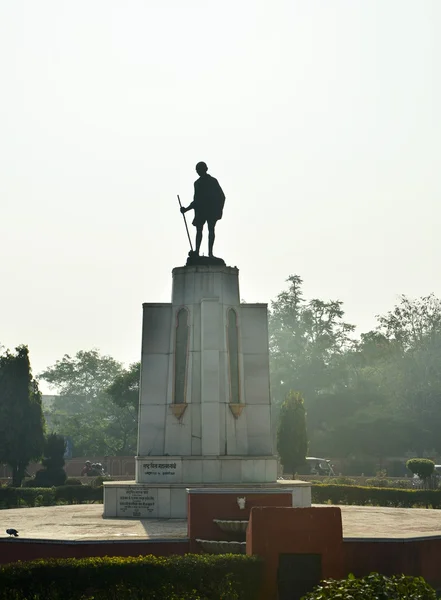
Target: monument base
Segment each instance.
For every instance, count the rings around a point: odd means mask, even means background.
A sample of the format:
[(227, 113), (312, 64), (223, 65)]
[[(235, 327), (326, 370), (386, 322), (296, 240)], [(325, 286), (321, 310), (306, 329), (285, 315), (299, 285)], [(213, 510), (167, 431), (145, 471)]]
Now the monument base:
[(146, 484), (133, 481), (104, 482), (104, 518), (169, 519), (187, 519), (187, 490), (192, 488), (212, 490), (221, 493), (235, 493), (239, 495), (255, 493), (264, 494), (277, 494), (289, 492), (292, 494), (292, 507), (311, 507), (311, 484), (307, 482), (294, 480), (284, 480), (271, 483), (228, 484), (228, 486), (220, 484)]
[(137, 483), (152, 485), (161, 484), (186, 484), (201, 483), (218, 484), (265, 483), (274, 483), (277, 479), (278, 462), (276, 456), (136, 456), (136, 471), (135, 478)]

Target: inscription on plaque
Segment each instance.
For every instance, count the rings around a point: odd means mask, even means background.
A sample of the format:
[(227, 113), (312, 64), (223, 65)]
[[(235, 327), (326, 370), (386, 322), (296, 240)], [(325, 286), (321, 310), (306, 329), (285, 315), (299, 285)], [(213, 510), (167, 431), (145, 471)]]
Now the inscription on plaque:
[(124, 489), (120, 489), (118, 495), (118, 516), (124, 517), (136, 517), (140, 518), (145, 517), (153, 517), (157, 516), (157, 490), (152, 490), (140, 487), (131, 487)]
[(181, 483), (182, 479), (182, 457), (152, 456), (148, 457), (140, 457), (136, 459), (136, 479), (138, 483), (144, 483), (149, 485), (158, 483), (162, 484), (169, 483)]
[(176, 476), (177, 464), (176, 462), (146, 462), (142, 465), (143, 467), (144, 475), (151, 476), (165, 476), (163, 477), (172, 476)]

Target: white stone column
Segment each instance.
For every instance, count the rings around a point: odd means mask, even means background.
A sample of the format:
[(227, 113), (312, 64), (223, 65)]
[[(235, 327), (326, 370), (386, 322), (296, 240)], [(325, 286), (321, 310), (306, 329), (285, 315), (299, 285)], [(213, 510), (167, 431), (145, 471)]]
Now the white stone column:
[(220, 440), (220, 428), (224, 425), (220, 421), (220, 405), (219, 388), (220, 384), (219, 365), (221, 346), (223, 339), (221, 328), (221, 320), (219, 298), (208, 298), (201, 301), (201, 400), (202, 422), (202, 455), (221, 455)]
[(139, 413), (138, 424), (138, 455), (154, 454), (159, 455), (164, 454), (165, 432), (165, 422), (170, 355), (170, 331), (172, 324), (172, 304), (143, 304), (143, 322), (141, 368)]

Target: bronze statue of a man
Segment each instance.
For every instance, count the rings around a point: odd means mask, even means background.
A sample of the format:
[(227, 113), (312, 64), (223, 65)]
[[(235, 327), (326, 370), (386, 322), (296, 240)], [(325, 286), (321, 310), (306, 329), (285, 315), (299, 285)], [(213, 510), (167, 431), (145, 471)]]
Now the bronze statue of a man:
[(199, 256), (204, 224), (207, 223), (209, 235), (209, 256), (213, 258), (213, 248), (215, 237), (215, 228), (216, 222), (222, 218), (223, 211), (225, 200), (225, 195), (217, 180), (207, 173), (208, 168), (205, 162), (199, 162), (196, 166), (196, 171), (200, 177), (194, 182), (194, 201), (187, 207), (182, 207), (180, 212), (184, 213), (194, 208), (194, 219), (192, 223), (196, 228), (196, 245), (195, 254)]

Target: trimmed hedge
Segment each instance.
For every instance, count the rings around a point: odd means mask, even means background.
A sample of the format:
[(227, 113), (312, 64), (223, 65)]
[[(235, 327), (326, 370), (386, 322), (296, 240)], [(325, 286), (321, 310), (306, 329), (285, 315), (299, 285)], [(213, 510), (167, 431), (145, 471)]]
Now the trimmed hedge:
[(431, 476), (434, 472), (435, 467), (435, 463), (431, 460), (423, 458), (414, 458), (407, 461), (406, 466), (411, 472), (419, 477), (424, 481)]
[(142, 600), (185, 600), (257, 600), (261, 580), (262, 562), (257, 557), (236, 555), (188, 555), (184, 556), (161, 557), (141, 556), (137, 558), (114, 558), (54, 559), (10, 564), (0, 568), (0, 600), (83, 600), (115, 600)]
[(0, 489), (0, 508), (14, 508), (23, 507), (46, 506), (50, 506), (55, 504), (55, 488), (24, 488), (2, 487)]
[(87, 502), (103, 502), (103, 486), (95, 487), (90, 485), (72, 486), (68, 485), (68, 486), (55, 487), (55, 499), (56, 503), (62, 502), (66, 502), (69, 504), (79, 504)]
[(36, 507), (37, 506), (50, 506), (58, 504), (79, 504), (87, 502), (103, 502), (103, 488), (86, 485), (66, 485), (52, 488), (26, 488), (0, 487), (0, 508)]
[[(329, 484), (313, 483), (312, 488), (312, 502), (318, 504), (366, 505), (390, 507), (402, 507), (406, 508), (419, 507), (431, 507), (435, 509), (441, 508), (441, 490), (409, 489)], [(22, 488), (0, 487), (0, 508), (8, 508), (46, 506), (50, 506), (58, 504), (77, 504), (103, 501), (103, 486), (96, 487), (89, 485), (66, 485), (52, 488)]]
[(330, 580), (324, 581), (311, 592), (304, 596), (302, 600), (326, 600), (350, 598), (354, 600), (378, 600), (379, 598), (391, 600), (436, 600), (436, 595), (435, 590), (424, 581), (423, 577), (415, 577), (399, 575), (389, 577), (375, 573), (373, 573), (368, 576), (358, 579), (352, 575), (348, 578), (343, 580)]
[(67, 478), (64, 484), (65, 485), (82, 485), (82, 481), (80, 480), (82, 479), (70, 477), (72, 478)]
[(332, 503), (330, 504), (357, 505), (363, 506), (368, 505), (390, 507), (402, 507), (406, 508), (419, 507), (431, 507), (435, 509), (441, 508), (441, 490), (406, 489), (340, 485), (324, 484), (314, 484), (312, 487), (312, 502), (319, 504)]

